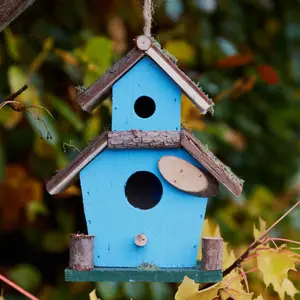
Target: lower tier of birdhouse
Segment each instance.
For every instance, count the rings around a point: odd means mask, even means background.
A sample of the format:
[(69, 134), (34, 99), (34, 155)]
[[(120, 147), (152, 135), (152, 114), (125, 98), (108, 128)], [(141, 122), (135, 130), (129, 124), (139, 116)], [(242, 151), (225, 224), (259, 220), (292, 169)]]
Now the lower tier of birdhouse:
[(193, 268), (152, 268), (152, 266), (148, 266), (135, 268), (124, 268), (102, 267), (96, 267), (92, 270), (88, 271), (79, 271), (68, 269), (65, 270), (65, 280), (68, 282), (96, 282), (100, 281), (123, 282), (182, 282), (185, 276), (186, 276), (198, 283), (205, 283), (218, 282), (222, 280), (222, 270), (207, 271), (199, 269), (199, 264)]
[[(81, 171), (80, 176), (84, 209), (88, 230), (88, 234), (95, 237), (94, 244), (94, 266), (99, 267), (119, 268), (117, 267), (134, 268), (148, 262), (160, 268), (193, 268), (196, 262), (201, 234), (208, 199), (186, 193), (177, 189), (163, 178), (158, 168), (159, 161), (162, 157), (170, 155), (183, 159), (192, 164), (201, 168), (191, 155), (183, 149), (130, 149), (126, 150), (106, 149)], [(137, 244), (135, 240), (141, 236), (145, 238), (144, 244)]]

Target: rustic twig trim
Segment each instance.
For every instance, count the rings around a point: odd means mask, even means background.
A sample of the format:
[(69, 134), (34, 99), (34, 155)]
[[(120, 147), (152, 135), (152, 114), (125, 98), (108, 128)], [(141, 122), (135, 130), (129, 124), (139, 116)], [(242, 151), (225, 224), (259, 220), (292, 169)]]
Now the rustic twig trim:
[(23, 12), (31, 5), (37, 0), (1, 0), (0, 3), (0, 32), (1, 32), (16, 18)]
[(152, 131), (132, 130), (129, 131), (116, 131), (108, 133), (108, 148), (118, 149), (137, 148), (177, 148), (181, 147), (180, 138), (180, 131)]
[(92, 270), (94, 267), (94, 236), (92, 236), (81, 234), (71, 234), (70, 239), (69, 263), (69, 269), (80, 271), (85, 271)]
[(107, 131), (106, 131), (91, 143), (81, 152), (78, 155), (66, 168), (60, 171), (46, 184), (46, 188), (48, 192), (52, 195), (62, 192), (69, 186), (71, 185), (73, 181), (81, 170), (89, 163), (100, 153), (107, 147)]
[(112, 87), (114, 83), (115, 83), (139, 61), (144, 57), (144, 53), (134, 48), (125, 56), (109, 69), (96, 81), (87, 89), (78, 94), (77, 102), (82, 109), (82, 110), (90, 112), (105, 100), (111, 93)]
[(207, 146), (204, 145), (189, 132), (185, 129), (181, 129), (181, 143), (184, 148), (214, 177), (222, 184), (231, 192), (236, 196), (238, 196), (241, 194), (243, 187), (243, 181), (234, 174), (230, 169), (230, 168), (223, 164), (212, 152), (207, 149)]
[(203, 237), (202, 240), (202, 254), (201, 269), (204, 270), (210, 271), (217, 270), (222, 270), (223, 250), (223, 240), (222, 238), (214, 237)]

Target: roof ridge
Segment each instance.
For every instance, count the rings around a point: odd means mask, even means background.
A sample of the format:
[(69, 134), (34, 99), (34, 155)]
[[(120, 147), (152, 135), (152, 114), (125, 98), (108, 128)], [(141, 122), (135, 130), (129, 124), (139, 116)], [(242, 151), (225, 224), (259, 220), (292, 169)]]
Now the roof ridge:
[(146, 55), (150, 57), (181, 89), (186, 96), (193, 102), (200, 111), (204, 114), (208, 111), (213, 113), (213, 102), (208, 95), (204, 92), (202, 88), (183, 72), (176, 64), (175, 57), (165, 50), (161, 46), (154, 38), (150, 39), (149, 37), (143, 35), (136, 38), (136, 46), (120, 60), (109, 69), (96, 81), (86, 90), (82, 92), (78, 95), (77, 101), (83, 110), (90, 112), (110, 95), (112, 91), (112, 86), (133, 67)]

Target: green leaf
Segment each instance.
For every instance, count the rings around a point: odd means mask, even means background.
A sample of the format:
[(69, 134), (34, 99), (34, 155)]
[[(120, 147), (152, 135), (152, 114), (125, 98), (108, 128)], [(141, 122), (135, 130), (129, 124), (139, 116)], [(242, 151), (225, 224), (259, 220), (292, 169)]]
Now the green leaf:
[(87, 61), (87, 71), (86, 75), (84, 79), (84, 85), (89, 86), (94, 82), (111, 66), (113, 56), (112, 55), (112, 45), (111, 41), (104, 37), (100, 36), (96, 36), (90, 39), (85, 48), (83, 54)]
[[(11, 92), (15, 92), (18, 90), (28, 82), (28, 79), (26, 75), (23, 70), (19, 67), (15, 65), (13, 65), (9, 67), (8, 72), (8, 80), (11, 91)], [(29, 101), (30, 101), (30, 97), (28, 97), (30, 86), (25, 92), (20, 95), (17, 99), (20, 100), (20, 99), (26, 103)]]
[(27, 218), (30, 222), (34, 222), (39, 214), (44, 216), (48, 214), (49, 213), (48, 208), (45, 204), (44, 202), (38, 201), (31, 201), (26, 204), (26, 212)]
[(72, 213), (65, 210), (59, 210), (56, 215), (57, 222), (59, 226), (59, 227), (64, 233), (68, 234), (74, 230), (74, 216)]
[(53, 108), (59, 113), (66, 119), (70, 122), (70, 123), (76, 130), (81, 131), (84, 127), (84, 125), (82, 121), (77, 115), (64, 101), (64, 100), (58, 98), (53, 95), (48, 95), (49, 97), (50, 102)]
[(173, 293), (172, 289), (170, 285), (166, 283), (155, 282), (151, 282), (153, 283), (150, 283), (150, 289), (152, 294), (152, 298), (156, 300), (159, 300), (172, 299)]
[(32, 291), (36, 289), (37, 289), (41, 282), (41, 275), (38, 269), (35, 267), (31, 265), (27, 264), (22, 264), (16, 266), (9, 271), (9, 276), (8, 274), (9, 279), (13, 281), (17, 284), (21, 286), (23, 288), (28, 291)]
[(20, 39), (15, 36), (12, 32), (10, 28), (7, 28), (4, 32), (6, 40), (7, 51), (12, 59), (16, 60), (20, 60), (21, 56), (20, 51)]
[(101, 120), (100, 116), (99, 111), (97, 111), (92, 114), (92, 116), (88, 119), (84, 132), (84, 137), (86, 142), (89, 142), (95, 139), (95, 138), (100, 132), (101, 124)]
[(125, 282), (123, 285), (125, 295), (130, 299), (130, 298), (135, 299), (145, 299), (147, 295), (147, 287), (146, 283), (140, 282), (134, 282), (136, 283), (129, 282)]
[(116, 299), (119, 293), (120, 288), (120, 284), (116, 282), (97, 282), (96, 284), (96, 288), (99, 293), (101, 298), (107, 300), (112, 300)]
[(43, 246), (45, 250), (49, 252), (58, 253), (62, 252), (68, 248), (69, 244), (69, 234), (64, 233), (59, 231), (55, 231), (53, 230), (45, 233), (43, 240)]

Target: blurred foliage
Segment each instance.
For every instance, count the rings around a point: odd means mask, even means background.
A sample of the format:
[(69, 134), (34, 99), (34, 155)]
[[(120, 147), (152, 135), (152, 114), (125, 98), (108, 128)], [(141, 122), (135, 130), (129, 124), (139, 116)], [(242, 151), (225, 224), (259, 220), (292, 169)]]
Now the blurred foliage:
[[(88, 86), (133, 46), (132, 39), (142, 32), (141, 0), (61, 0), (51, 1), (39, 0), (0, 35), (0, 99), (4, 99), (27, 82), (30, 88), (17, 99), (28, 105), (35, 105), (31, 112), (16, 112), (6, 106), (0, 110), (0, 243), (1, 247), (0, 272), (45, 300), (86, 299), (95, 286), (88, 283), (65, 283), (63, 271), (68, 261), (68, 236), (69, 232), (86, 232), (79, 187), (73, 186), (61, 195), (52, 198), (45, 192), (44, 183), (56, 170), (64, 167), (91, 140), (110, 125), (111, 103), (109, 99), (90, 115), (82, 112), (76, 103), (77, 87)], [(222, 189), (220, 196), (210, 199), (207, 216), (220, 225), (221, 234), (238, 255), (251, 243), (253, 224), (261, 216), (270, 225), (289, 207), (299, 199), (300, 181), (300, 1), (272, 0), (165, 0), (157, 0), (153, 34), (162, 45), (179, 59), (179, 66), (211, 96), (216, 104), (214, 116), (201, 116), (192, 104), (183, 96), (182, 123), (189, 128), (238, 174), (246, 181), (243, 195), (235, 199)], [(96, 283), (97, 294), (103, 299), (172, 299), (178, 286), (158, 283), (146, 284), (132, 284)], [(296, 240), (299, 236), (300, 214), (298, 208), (275, 229), (274, 235)], [(263, 290), (265, 299), (279, 299), (271, 288), (267, 288), (254, 275), (249, 278), (252, 291), (258, 296)], [(25, 299), (5, 285), (4, 299)], [(299, 290), (300, 286), (300, 273), (292, 272), (291, 278)], [(53, 117), (44, 110), (40, 106), (47, 108)]]

